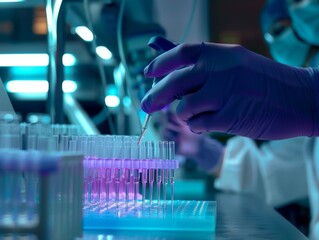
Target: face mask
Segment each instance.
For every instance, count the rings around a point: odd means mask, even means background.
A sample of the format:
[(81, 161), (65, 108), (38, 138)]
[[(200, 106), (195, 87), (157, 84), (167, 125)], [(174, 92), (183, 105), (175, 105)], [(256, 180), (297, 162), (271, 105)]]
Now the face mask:
[(310, 46), (304, 43), (297, 39), (297, 38), (290, 27), (287, 27), (284, 31), (273, 39), (269, 44), (270, 53), (275, 61), (292, 66), (303, 66), (306, 60)]
[(309, 43), (313, 45), (319, 45), (319, 0), (304, 0), (298, 3), (289, 3), (289, 11), (291, 16), (293, 28), (297, 33), (300, 37), (300, 38)]

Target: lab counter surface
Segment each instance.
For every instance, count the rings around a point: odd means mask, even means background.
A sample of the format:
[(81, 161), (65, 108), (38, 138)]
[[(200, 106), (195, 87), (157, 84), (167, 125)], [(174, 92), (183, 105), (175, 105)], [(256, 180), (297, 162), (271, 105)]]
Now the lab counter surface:
[(220, 193), (216, 192), (204, 200), (210, 200), (217, 201), (217, 220), (215, 233), (189, 232), (165, 232), (143, 231), (112, 231), (102, 232), (84, 231), (84, 240), (102, 240), (135, 239), (159, 240), (160, 239), (181, 239), (185, 240), (190, 239), (200, 239), (233, 240), (250, 239), (254, 240), (258, 239), (293, 240), (304, 240), (309, 239), (301, 233), (301, 232), (274, 210), (264, 204), (262, 200), (250, 195), (225, 193)]

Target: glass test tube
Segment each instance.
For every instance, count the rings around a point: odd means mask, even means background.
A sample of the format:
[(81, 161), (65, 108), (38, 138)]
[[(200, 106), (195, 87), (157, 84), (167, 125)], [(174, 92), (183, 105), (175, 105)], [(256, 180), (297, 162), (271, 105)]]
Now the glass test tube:
[(60, 147), (60, 151), (67, 151), (69, 148), (70, 137), (66, 135), (65, 135), (61, 137)]
[(160, 188), (161, 190), (162, 174), (162, 148), (162, 141), (158, 141), (154, 142), (154, 157), (156, 160), (156, 172), (157, 190), (157, 199), (158, 205), (160, 204), (161, 200), (161, 193)]
[(131, 156), (133, 168), (133, 180), (134, 186), (133, 184), (134, 198), (134, 202), (135, 206), (137, 204), (138, 196), (139, 177), (140, 177), (139, 173), (140, 169), (139, 153), (139, 149), (138, 146), (137, 141), (132, 141), (131, 144)]
[(24, 172), (25, 188), (26, 205), (27, 211), (27, 219), (31, 221), (35, 220), (36, 213), (37, 201), (37, 197), (39, 193), (39, 177), (36, 171), (38, 162), (37, 153), (34, 149), (35, 148), (31, 148), (24, 157), (24, 161), (28, 162), (28, 167), (30, 170)]
[(142, 203), (144, 207), (146, 195), (146, 186), (147, 182), (149, 165), (148, 164), (148, 158), (149, 156), (148, 151), (150, 150), (149, 143), (150, 142), (141, 142), (139, 146), (139, 158), (141, 162), (142, 176), (142, 183), (143, 187), (142, 198)]
[(152, 205), (153, 195), (153, 188), (155, 176), (156, 162), (155, 158), (154, 157), (155, 142), (149, 142), (148, 144), (149, 148), (148, 150), (148, 154), (147, 159), (148, 157), (149, 171), (148, 169), (149, 173), (149, 196), (150, 206)]
[(95, 142), (92, 141), (92, 139), (89, 139), (88, 144), (88, 165), (89, 183), (90, 194), (89, 197), (91, 205), (94, 204), (96, 204), (98, 200), (97, 197), (98, 193), (97, 184), (98, 182), (97, 177), (96, 158), (94, 151)]
[(130, 148), (131, 146), (131, 142), (129, 141), (125, 141), (124, 144), (124, 150), (123, 148), (124, 154), (124, 172), (125, 190), (125, 201), (127, 205), (129, 202), (129, 197), (131, 181), (131, 172), (133, 167), (132, 165), (131, 152)]
[[(5, 193), (4, 195), (7, 186), (6, 179), (6, 175), (7, 175), (6, 171), (0, 171), (0, 188), (2, 192), (3, 190), (3, 194), (0, 194), (0, 224), (3, 225), (4, 218), (6, 209), (5, 207), (6, 202), (6, 198)], [(2, 156), (0, 156), (0, 169), (4, 169), (3, 164)]]
[(105, 186), (104, 188), (105, 180), (105, 162), (103, 156), (103, 141), (99, 138), (98, 137), (96, 147), (97, 145), (96, 151), (95, 149), (97, 158), (96, 161), (96, 165), (98, 173), (98, 193), (99, 193), (98, 197), (99, 205), (101, 205), (104, 203), (105, 197)]
[(80, 137), (79, 142), (79, 149), (78, 150), (84, 153), (83, 165), (84, 175), (84, 206), (88, 207), (90, 204), (91, 189), (90, 188), (90, 180), (91, 182), (89, 171), (89, 165), (88, 148), (87, 139), (84, 137)]
[(175, 160), (176, 162), (175, 155), (175, 142), (171, 141), (169, 141), (168, 156), (169, 161), (170, 159), (169, 173), (171, 174), (169, 174), (171, 189), (171, 203), (173, 207), (174, 194), (174, 190), (175, 176)]
[(165, 205), (166, 203), (166, 194), (169, 177), (168, 167), (169, 163), (168, 156), (168, 143), (167, 141), (163, 141), (162, 144), (162, 173), (163, 191), (163, 200)]
[(110, 185), (112, 182), (112, 141), (108, 140), (106, 140), (105, 153), (104, 151), (105, 165), (105, 186), (106, 202), (107, 206), (108, 206), (110, 198)]
[(121, 158), (123, 150), (122, 142), (121, 141), (117, 141), (117, 138), (114, 138), (113, 141), (113, 158), (114, 176), (114, 180), (116, 189), (115, 190), (115, 202), (117, 207), (118, 207), (119, 201), (119, 190), (122, 173), (122, 160)]

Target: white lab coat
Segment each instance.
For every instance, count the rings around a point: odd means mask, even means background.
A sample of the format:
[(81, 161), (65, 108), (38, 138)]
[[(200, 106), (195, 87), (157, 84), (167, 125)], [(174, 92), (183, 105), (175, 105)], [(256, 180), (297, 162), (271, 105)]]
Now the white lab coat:
[(303, 137), (277, 141), (271, 141), (263, 144), (259, 149), (252, 139), (241, 137), (235, 137), (228, 140), (224, 160), (219, 177), (215, 182), (215, 187), (224, 191), (243, 192), (254, 193), (262, 197), (268, 205), (276, 207), (304, 198), (308, 196), (310, 204), (312, 219), (310, 229), (310, 239), (319, 239), (319, 143), (319, 139)]

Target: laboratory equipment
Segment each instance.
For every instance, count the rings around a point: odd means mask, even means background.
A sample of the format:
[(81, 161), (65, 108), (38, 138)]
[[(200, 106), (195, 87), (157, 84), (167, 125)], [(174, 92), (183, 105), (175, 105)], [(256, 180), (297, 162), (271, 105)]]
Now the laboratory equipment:
[[(156, 171), (158, 192), (158, 205), (160, 201), (162, 177), (162, 173), (166, 174), (165, 182), (162, 195), (166, 196), (166, 187), (168, 183), (168, 174), (175, 171), (179, 167), (178, 160), (167, 157), (173, 155), (175, 145), (171, 142), (160, 141), (148, 142), (143, 142), (138, 146), (138, 136), (101, 135), (95, 136), (73, 136), (69, 151), (84, 152), (84, 159), (83, 163), (84, 171), (84, 209), (87, 209), (103, 211), (113, 204), (119, 207), (123, 202), (127, 205), (133, 203), (137, 206), (139, 198), (145, 203), (146, 197), (146, 187), (149, 183), (150, 195), (150, 203), (152, 203), (153, 181), (154, 183), (154, 171)], [(140, 194), (139, 187), (140, 181), (143, 186), (142, 195)], [(100, 184), (93, 184), (98, 181)], [(174, 184), (173, 180), (170, 185)]]
[(217, 205), (215, 201), (184, 201), (178, 200), (172, 202), (168, 201), (167, 205), (162, 204), (158, 206), (150, 205), (147, 199), (146, 205), (141, 204), (127, 208), (124, 203), (120, 210), (115, 207), (110, 207), (108, 211), (100, 212), (88, 212), (84, 211), (84, 219), (83, 224), (85, 230), (126, 230), (177, 231), (215, 232), (216, 223), (216, 211)]
[[(144, 136), (146, 133), (146, 131), (148, 127), (149, 122), (151, 118), (151, 114), (147, 114), (143, 123), (141, 133), (140, 138), (138, 142), (139, 145), (140, 143), (144, 137)], [(153, 83), (152, 88), (154, 85)]]
[[(164, 141), (143, 141), (138, 145), (139, 136), (111, 135), (82, 135), (76, 127), (71, 125), (20, 124), (4, 122), (0, 126), (0, 130), (7, 124), (11, 124), (11, 134), (3, 134), (8, 139), (13, 139), (12, 144), (0, 150), (0, 188), (9, 193), (0, 197), (0, 223), (9, 224), (20, 221), (18, 225), (10, 228), (12, 233), (20, 233), (22, 228), (24, 233), (38, 234), (37, 223), (46, 225), (48, 221), (53, 221), (52, 229), (58, 229), (55, 237), (61, 234), (80, 234), (82, 214), (83, 209), (84, 229), (109, 229), (182, 230), (213, 231), (215, 227), (216, 206), (214, 202), (182, 201), (174, 201), (174, 172), (179, 166), (179, 162), (175, 158), (175, 143)], [(155, 180), (157, 184), (157, 200), (153, 201), (153, 186)], [(34, 228), (25, 228), (21, 221), (33, 223)], [(42, 199), (43, 184), (47, 184), (45, 193), (48, 198)], [(38, 216), (42, 216), (40, 211), (44, 211), (47, 216), (44, 221)], [(0, 233), (7, 231), (8, 227), (0, 225)], [(171, 199), (167, 200), (166, 196), (167, 192), (171, 195)], [(53, 180), (42, 180), (51, 175)], [(65, 220), (61, 218), (62, 213), (67, 216)], [(71, 217), (77, 220), (75, 224), (71, 221)], [(150, 192), (147, 199), (147, 188)], [(53, 211), (52, 215), (47, 213)], [(35, 219), (26, 221), (30, 218)]]
[(72, 239), (82, 236), (82, 204), (81, 200), (82, 196), (82, 155), (65, 153), (51, 153), (33, 150), (27, 151), (7, 148), (0, 150), (0, 237), (10, 237), (13, 239), (23, 236), (23, 239)]
[(162, 149), (162, 143), (160, 142), (154, 142), (154, 158), (156, 161), (156, 173), (157, 191), (157, 200), (158, 206), (161, 202), (161, 188), (162, 176), (162, 172), (163, 166), (161, 156), (163, 152)]
[[(177, 46), (175, 44), (160, 36), (155, 36), (150, 39), (148, 43), (149, 46), (159, 52), (165, 52)], [(140, 137), (138, 143), (139, 145), (142, 140), (145, 134), (148, 127), (149, 122), (151, 118), (151, 114), (147, 114), (143, 123)], [(152, 87), (154, 87), (156, 83), (156, 78), (154, 78), (153, 81)]]
[[(166, 201), (166, 188), (168, 184), (168, 174), (178, 168), (178, 161), (174, 158), (169, 159), (168, 156), (175, 152), (175, 145), (171, 142), (156, 141), (150, 142), (144, 141), (138, 146), (138, 136), (113, 135), (81, 135), (76, 127), (72, 125), (60, 125), (30, 124), (22, 123), (20, 127), (22, 141), (25, 149), (59, 151), (66, 151), (82, 153), (84, 155), (83, 164), (84, 175), (83, 179), (84, 191), (83, 201), (84, 209), (95, 209), (100, 208), (101, 211), (110, 204), (115, 203), (118, 207), (124, 200), (128, 206), (132, 203), (137, 204), (139, 199), (143, 198), (145, 204), (147, 183), (150, 189), (149, 194), (150, 203), (152, 203), (154, 177), (156, 173), (158, 203), (160, 204), (161, 194)], [(165, 176), (162, 194), (161, 192), (163, 173)], [(139, 189), (140, 181), (143, 186), (142, 195), (140, 193)], [(173, 189), (174, 182), (172, 180), (171, 185)]]

